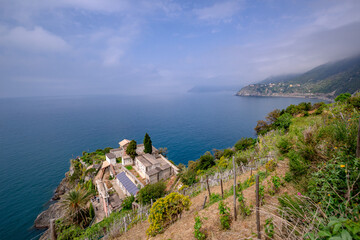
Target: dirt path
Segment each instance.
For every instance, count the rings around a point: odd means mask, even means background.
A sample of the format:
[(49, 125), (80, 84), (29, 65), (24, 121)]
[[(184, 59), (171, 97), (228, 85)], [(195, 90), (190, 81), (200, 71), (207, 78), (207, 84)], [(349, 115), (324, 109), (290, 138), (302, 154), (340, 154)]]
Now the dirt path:
[[(189, 210), (183, 214), (182, 218), (172, 225), (167, 228), (164, 233), (158, 235), (149, 239), (170, 239), (174, 240), (181, 239), (194, 239), (193, 233), (194, 229), (194, 216), (197, 211), (201, 217), (206, 217), (203, 221), (203, 227), (208, 233), (208, 239), (241, 239), (254, 238), (254, 234), (256, 230), (255, 214), (254, 213), (244, 219), (239, 214), (237, 222), (232, 221), (231, 228), (230, 230), (224, 231), (220, 230), (218, 203), (216, 203), (204, 209), (202, 207), (205, 195), (207, 195), (207, 191), (204, 191), (197, 196), (191, 199), (192, 205)], [(129, 239), (135, 240), (140, 239), (147, 239), (146, 230), (149, 226), (149, 222), (145, 221), (136, 225), (128, 232), (116, 239), (126, 240)], [(291, 186), (281, 187), (280, 193), (273, 197), (272, 197), (265, 193), (265, 205), (262, 209), (261, 217), (262, 225), (264, 224), (265, 219), (269, 217), (271, 213), (266, 213), (269, 206), (277, 204), (277, 195), (287, 192), (292, 194), (295, 190), (290, 187)], [(243, 191), (243, 192), (247, 205), (251, 204), (255, 206), (255, 186), (252, 186)], [(288, 165), (286, 161), (279, 161), (276, 172), (279, 177), (283, 177), (288, 170)], [(231, 196), (224, 200), (227, 203), (231, 210), (231, 214), (233, 215), (233, 197)], [(237, 180), (242, 182), (250, 176), (250, 171), (236, 178)], [(266, 190), (268, 180), (276, 173), (272, 172), (262, 183)], [(223, 185), (226, 190), (232, 187), (233, 179), (231, 179)], [(212, 193), (221, 193), (221, 189), (219, 185), (211, 188)], [(262, 166), (260, 170), (266, 170)]]

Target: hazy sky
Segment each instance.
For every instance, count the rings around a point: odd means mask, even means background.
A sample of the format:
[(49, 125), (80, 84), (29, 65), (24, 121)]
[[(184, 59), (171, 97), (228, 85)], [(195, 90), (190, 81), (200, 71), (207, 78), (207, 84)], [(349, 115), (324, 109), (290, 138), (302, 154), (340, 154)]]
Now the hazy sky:
[(319, 1), (292, 0), (236, 1), (214, 1), (118, 0), (0, 0), (0, 97), (27, 96), (52, 96), (82, 94), (143, 94), (182, 93), (196, 85), (242, 85), (261, 80), (271, 75), (301, 72), (328, 61), (346, 57), (360, 52), (360, 1), (329, 0)]

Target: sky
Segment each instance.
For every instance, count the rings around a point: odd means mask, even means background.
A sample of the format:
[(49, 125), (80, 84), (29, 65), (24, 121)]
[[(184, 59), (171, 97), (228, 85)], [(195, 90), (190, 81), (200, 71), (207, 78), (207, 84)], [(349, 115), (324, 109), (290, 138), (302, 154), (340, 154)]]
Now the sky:
[(0, 97), (54, 96), (100, 94), (149, 95), (185, 93), (193, 87), (206, 86), (224, 88), (241, 86), (258, 81), (270, 76), (292, 73), (301, 73), (321, 64), (354, 55), (360, 53), (360, 1), (356, 0), (282, 0), (201, 1), (181, 0), (177, 1), (155, 0), (0, 0)]

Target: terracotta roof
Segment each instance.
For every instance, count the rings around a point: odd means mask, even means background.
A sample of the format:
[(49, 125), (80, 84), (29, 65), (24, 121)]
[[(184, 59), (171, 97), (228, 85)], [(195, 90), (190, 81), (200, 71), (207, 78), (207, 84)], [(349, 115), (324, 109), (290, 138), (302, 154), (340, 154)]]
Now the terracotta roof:
[(123, 139), (123, 140), (119, 142), (120, 147), (122, 147), (129, 143), (131, 141), (127, 139)]

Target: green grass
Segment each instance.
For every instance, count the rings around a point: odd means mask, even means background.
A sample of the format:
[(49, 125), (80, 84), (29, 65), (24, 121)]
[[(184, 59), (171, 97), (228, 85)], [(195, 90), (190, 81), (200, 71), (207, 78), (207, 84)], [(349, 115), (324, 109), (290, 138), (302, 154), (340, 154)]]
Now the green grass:
[(133, 169), (133, 167), (129, 165), (130, 166), (125, 166), (126, 169), (131, 170)]

